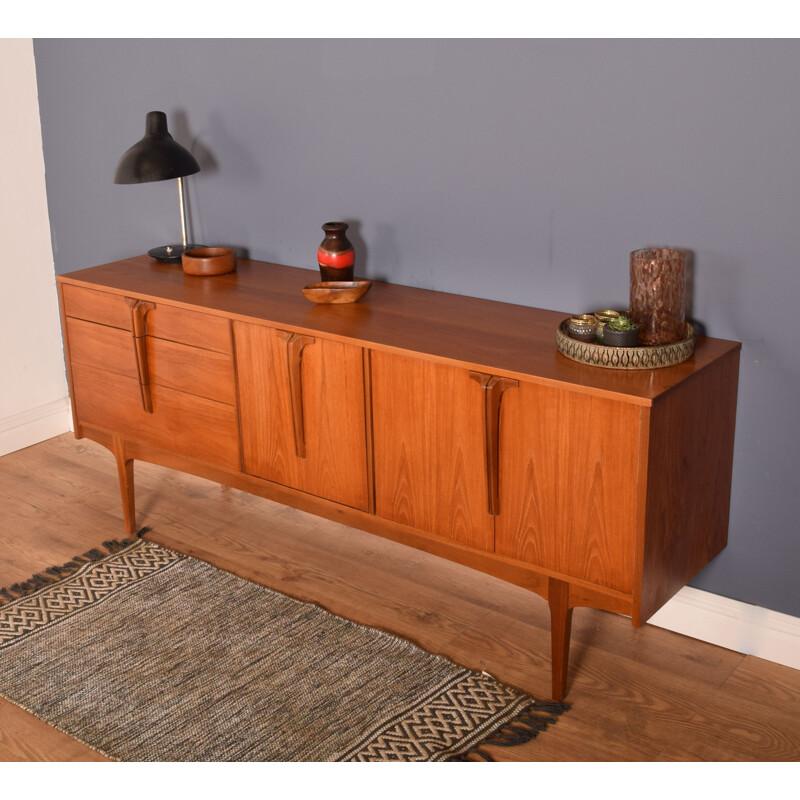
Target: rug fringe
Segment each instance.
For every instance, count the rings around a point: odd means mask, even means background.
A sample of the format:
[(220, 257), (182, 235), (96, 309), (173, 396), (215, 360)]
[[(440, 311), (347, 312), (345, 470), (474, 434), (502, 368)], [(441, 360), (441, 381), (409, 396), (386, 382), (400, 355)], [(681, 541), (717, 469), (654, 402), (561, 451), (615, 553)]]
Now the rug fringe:
[(463, 753), (451, 757), (447, 760), (453, 762), (484, 761), (491, 762), (495, 760), (492, 755), (483, 749), (486, 745), (493, 745), (507, 747), (523, 744), (533, 739), (550, 725), (555, 723), (558, 717), (570, 708), (570, 704), (553, 702), (536, 701), (522, 710), (516, 717), (506, 722), (500, 727), (479, 743)]
[[(99, 548), (93, 548), (61, 565), (53, 566), (33, 575), (28, 579), (0, 589), (0, 606), (34, 593), (43, 587), (57, 582), (71, 575), (87, 563), (98, 561), (135, 543), (135, 539), (125, 538), (120, 541), (115, 539), (104, 541), (101, 546), (108, 552), (104, 552)], [(150, 529), (145, 527), (136, 532), (136, 539), (140, 538)]]

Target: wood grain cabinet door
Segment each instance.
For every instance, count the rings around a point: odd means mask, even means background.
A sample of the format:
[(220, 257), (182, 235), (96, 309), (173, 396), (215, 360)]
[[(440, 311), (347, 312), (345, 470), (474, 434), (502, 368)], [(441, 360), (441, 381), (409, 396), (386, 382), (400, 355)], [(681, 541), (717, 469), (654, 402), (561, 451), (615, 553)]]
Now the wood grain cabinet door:
[(627, 594), (633, 591), (637, 490), (639, 479), (639, 407), (633, 404), (521, 381), (518, 388), (504, 396), (500, 438), (500, 512), (496, 519), (496, 553)]
[(471, 378), (469, 370), (374, 350), (371, 354), (375, 481), (375, 510), (379, 516), (430, 533), (490, 552), (494, 544), (493, 518), (488, 512), (485, 454), (483, 391), (477, 381)]
[(234, 329), (244, 468), (250, 474), (358, 509), (367, 510), (369, 505), (363, 351), (360, 347), (249, 323), (235, 322)]

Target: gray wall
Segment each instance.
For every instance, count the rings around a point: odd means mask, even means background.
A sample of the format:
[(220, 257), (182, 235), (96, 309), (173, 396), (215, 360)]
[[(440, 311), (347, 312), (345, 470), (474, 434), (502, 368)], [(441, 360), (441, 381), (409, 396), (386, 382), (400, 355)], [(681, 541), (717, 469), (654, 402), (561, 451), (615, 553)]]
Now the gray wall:
[(118, 157), (143, 134), (146, 111), (165, 110), (173, 136), (194, 151), (204, 170), (187, 181), (196, 242), (231, 245), (253, 258), (313, 268), (323, 221), (350, 220), (361, 276), (567, 311), (627, 303), (629, 250), (668, 244), (694, 253), (691, 314), (711, 335), (743, 342), (729, 548), (692, 583), (702, 589), (800, 616), (796, 497), (800, 443), (796, 408), (800, 394), (798, 237), (800, 208), (800, 43), (794, 41), (408, 40), (36, 40), (35, 45), (49, 205), (58, 273), (125, 257), (180, 238), (175, 183), (116, 186), (111, 180)]

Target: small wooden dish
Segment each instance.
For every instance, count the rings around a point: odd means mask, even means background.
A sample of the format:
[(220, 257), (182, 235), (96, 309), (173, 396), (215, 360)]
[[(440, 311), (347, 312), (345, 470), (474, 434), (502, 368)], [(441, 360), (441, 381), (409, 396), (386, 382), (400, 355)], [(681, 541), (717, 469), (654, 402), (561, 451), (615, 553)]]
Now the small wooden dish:
[(233, 249), (224, 247), (203, 247), (185, 251), (182, 255), (182, 267), (186, 274), (198, 276), (215, 276), (230, 273), (236, 269), (236, 256)]
[(302, 290), (304, 296), (309, 300), (315, 303), (335, 304), (355, 302), (365, 295), (372, 286), (372, 281), (366, 280), (358, 280), (354, 281), (334, 281), (314, 283), (305, 286)]

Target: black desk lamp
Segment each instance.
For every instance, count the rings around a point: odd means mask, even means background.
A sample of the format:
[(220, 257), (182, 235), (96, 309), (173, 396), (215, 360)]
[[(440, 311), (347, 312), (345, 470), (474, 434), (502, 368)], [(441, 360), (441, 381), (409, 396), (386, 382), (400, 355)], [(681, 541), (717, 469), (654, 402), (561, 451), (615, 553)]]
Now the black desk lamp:
[(182, 243), (158, 247), (147, 252), (151, 257), (164, 262), (181, 262), (182, 252), (200, 245), (187, 244), (186, 221), (183, 181), (183, 177), (199, 172), (200, 166), (190, 152), (176, 142), (168, 132), (166, 113), (159, 111), (147, 112), (145, 136), (124, 154), (117, 165), (114, 182), (120, 184), (142, 183), (177, 178), (178, 184), (181, 224)]

